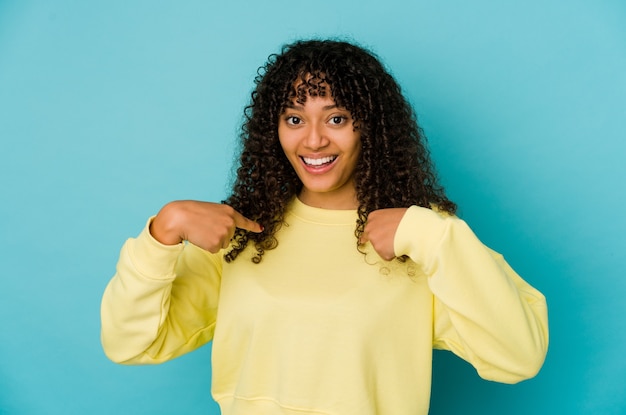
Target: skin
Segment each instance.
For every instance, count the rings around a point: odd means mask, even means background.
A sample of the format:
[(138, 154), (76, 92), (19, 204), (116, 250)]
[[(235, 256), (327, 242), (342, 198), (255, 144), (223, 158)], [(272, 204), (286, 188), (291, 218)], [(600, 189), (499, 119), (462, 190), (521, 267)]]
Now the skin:
[(310, 97), (303, 106), (294, 102), (280, 117), (278, 128), (278, 135), (282, 149), (303, 184), (303, 188), (299, 196), (302, 202), (308, 205), (328, 209), (356, 209), (358, 205), (354, 182), (354, 174), (360, 153), (360, 133), (355, 129), (350, 112), (343, 108), (338, 107), (330, 97)]
[(151, 223), (150, 232), (155, 239), (164, 245), (174, 245), (186, 240), (201, 248), (213, 253), (227, 247), (237, 227), (254, 232), (263, 232), (261, 225), (245, 217), (228, 205), (200, 201), (186, 200), (170, 202), (163, 207)]
[[(293, 104), (281, 116), (278, 129), (279, 139), (284, 152), (303, 184), (303, 189), (298, 196), (302, 202), (308, 205), (328, 209), (357, 209), (358, 203), (354, 182), (354, 174), (360, 153), (360, 134), (355, 131), (351, 114), (343, 108), (337, 107), (330, 97), (310, 97), (303, 105)], [(150, 232), (155, 239), (164, 245), (174, 245), (186, 240), (201, 248), (213, 253), (227, 247), (237, 227), (256, 233), (263, 231), (261, 225), (245, 217), (228, 205), (200, 201), (184, 200), (167, 203), (159, 212), (150, 225)], [(407, 209), (403, 208), (380, 209), (370, 213), (359, 243), (363, 244), (370, 243), (382, 259), (389, 260), (395, 258), (394, 245), (395, 232)]]
[(371, 212), (365, 225), (363, 233), (359, 241), (360, 245), (369, 242), (382, 259), (387, 260), (392, 260), (396, 255), (394, 249), (394, 241), (396, 232), (400, 222), (406, 213), (407, 208), (390, 208), (386, 209), (382, 209)]

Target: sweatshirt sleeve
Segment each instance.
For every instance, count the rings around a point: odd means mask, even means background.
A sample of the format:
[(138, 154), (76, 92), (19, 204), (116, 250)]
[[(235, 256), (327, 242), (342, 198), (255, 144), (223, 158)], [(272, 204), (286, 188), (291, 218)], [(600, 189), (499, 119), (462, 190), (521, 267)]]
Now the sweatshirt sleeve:
[(507, 263), (502, 256), (482, 244), (465, 222), (457, 217), (439, 213), (429, 209), (415, 206), (408, 209), (397, 230), (394, 242), (395, 255), (407, 255), (423, 269), (428, 278), (430, 288), (434, 296), (434, 332), (433, 347), (450, 350), (473, 365), (481, 376), (485, 379), (507, 383), (515, 383), (535, 376), (543, 364), (548, 346), (547, 304), (543, 295), (523, 280)]
[(143, 364), (160, 363), (174, 358), (197, 348), (211, 340), (214, 332), (221, 275), (221, 261), (219, 257), (188, 243), (169, 246), (161, 244), (150, 235), (149, 228), (149, 223), (137, 238), (131, 238), (123, 245), (115, 274), (106, 288), (101, 302), (101, 342), (106, 355), (115, 362), (126, 364)]

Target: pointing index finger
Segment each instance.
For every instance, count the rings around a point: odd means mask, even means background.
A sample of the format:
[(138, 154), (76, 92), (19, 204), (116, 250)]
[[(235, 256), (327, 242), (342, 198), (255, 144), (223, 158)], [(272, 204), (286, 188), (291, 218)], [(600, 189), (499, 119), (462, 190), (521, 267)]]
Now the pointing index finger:
[(254, 232), (259, 233), (263, 231), (263, 227), (258, 223), (247, 218), (235, 210), (234, 221), (235, 219), (235, 226), (238, 228)]

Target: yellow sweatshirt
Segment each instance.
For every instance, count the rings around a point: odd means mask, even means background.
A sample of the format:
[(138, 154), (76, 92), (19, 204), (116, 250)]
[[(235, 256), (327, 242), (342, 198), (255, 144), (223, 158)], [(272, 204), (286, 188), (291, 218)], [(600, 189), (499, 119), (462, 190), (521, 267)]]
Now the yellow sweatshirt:
[(521, 279), (498, 254), (483, 245), (461, 219), (418, 207), (410, 207), (402, 220), (395, 237), (395, 254), (411, 257), (404, 263), (383, 261), (369, 245), (365, 256), (357, 251), (354, 235), (356, 212), (316, 209), (294, 199), (285, 217), (286, 224), (277, 235), (279, 247), (266, 253), (260, 265), (251, 263), (249, 250), (228, 265), (220, 254), (212, 254), (190, 244), (164, 246), (151, 237), (146, 227), (137, 239), (129, 239), (122, 249), (116, 273), (105, 291), (102, 304), (102, 343), (107, 356), (114, 361), (126, 364), (158, 363), (171, 359), (213, 340), (213, 366), (212, 393), (224, 415), (352, 415), (417, 415), (429, 412), (432, 348), (448, 349), (472, 364), (483, 378), (512, 384), (535, 375), (543, 363), (548, 343), (547, 310), (544, 296)]

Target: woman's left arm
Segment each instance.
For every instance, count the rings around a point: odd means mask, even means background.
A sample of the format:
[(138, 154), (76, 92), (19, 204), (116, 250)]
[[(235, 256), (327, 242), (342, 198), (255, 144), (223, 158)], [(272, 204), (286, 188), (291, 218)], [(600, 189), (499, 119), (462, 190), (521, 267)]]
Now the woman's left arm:
[[(420, 266), (428, 277), (435, 304), (434, 315), (434, 347), (450, 350), (472, 364), (482, 378), (507, 383), (515, 383), (535, 376), (544, 362), (548, 345), (548, 331), (547, 308), (545, 297), (521, 278), (507, 263), (501, 255), (483, 245), (466, 223), (457, 217), (439, 213), (429, 209), (414, 206), (401, 212), (396, 209), (384, 210), (372, 212), (366, 237), (381, 254), (389, 247), (389, 234), (396, 224), (393, 234), (393, 252), (396, 256), (407, 255)], [(387, 228), (387, 242), (381, 242), (386, 238), (371, 236), (376, 233), (384, 234), (382, 228)]]

